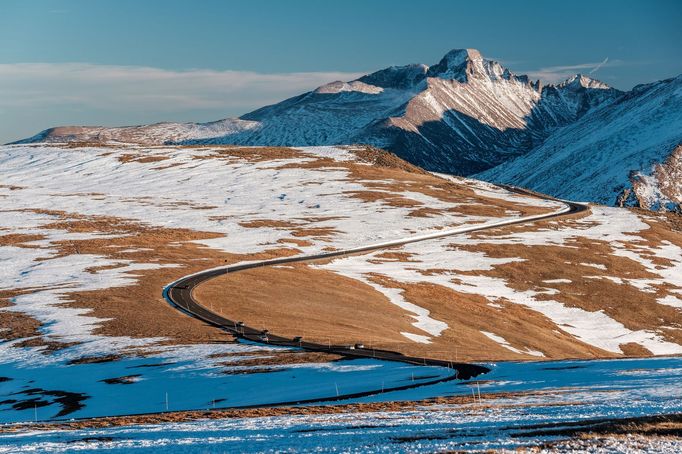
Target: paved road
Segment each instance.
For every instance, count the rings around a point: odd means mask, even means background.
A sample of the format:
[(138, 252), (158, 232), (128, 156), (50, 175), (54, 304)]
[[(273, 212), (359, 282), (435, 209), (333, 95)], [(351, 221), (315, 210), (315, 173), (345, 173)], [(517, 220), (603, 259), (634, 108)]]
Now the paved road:
[[(566, 206), (560, 210), (551, 213), (470, 226), (392, 241), (374, 244), (346, 250), (260, 261), (212, 269), (181, 278), (164, 288), (164, 296), (171, 304), (192, 316), (227, 331), (236, 337), (255, 342), (281, 346), (298, 347), (311, 351), (332, 353), (354, 358), (370, 358), (452, 368), (455, 372), (451, 378), (468, 379), (491, 370), (481, 365), (407, 356), (398, 352), (366, 348), (351, 348), (347, 345), (321, 344), (279, 336), (270, 332), (264, 337), (261, 330), (244, 325), (215, 313), (198, 303), (193, 297), (193, 289), (207, 280), (222, 275), (260, 267), (299, 262), (307, 262), (380, 249), (459, 234), (533, 222), (540, 220), (559, 217), (588, 210), (586, 205), (562, 200), (558, 200)], [(508, 190), (526, 195), (554, 200), (553, 198), (522, 189), (509, 186), (503, 186)]]

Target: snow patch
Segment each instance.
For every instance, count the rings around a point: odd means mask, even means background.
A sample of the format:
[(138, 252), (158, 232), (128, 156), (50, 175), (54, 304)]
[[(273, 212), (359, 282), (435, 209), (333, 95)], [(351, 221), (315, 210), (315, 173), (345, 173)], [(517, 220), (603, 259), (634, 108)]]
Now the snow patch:
[(502, 337), (493, 333), (485, 331), (481, 331), (485, 336), (509, 350), (516, 353), (521, 354), (527, 354), (533, 356), (544, 357), (545, 355), (541, 352), (534, 350), (528, 349), (520, 350), (512, 346)]

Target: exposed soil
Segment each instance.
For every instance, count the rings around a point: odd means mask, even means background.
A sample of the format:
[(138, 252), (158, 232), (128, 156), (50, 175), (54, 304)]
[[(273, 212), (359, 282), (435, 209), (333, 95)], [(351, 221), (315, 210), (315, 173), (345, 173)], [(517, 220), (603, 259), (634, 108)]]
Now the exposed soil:
[(57, 404), (62, 408), (53, 418), (61, 418), (81, 409), (86, 405), (82, 402), (90, 398), (86, 394), (55, 390), (46, 390), (39, 388), (32, 388), (16, 393), (15, 395), (31, 396), (29, 398), (18, 400), (11, 399), (0, 403), (0, 404), (10, 404), (13, 409), (18, 411), (22, 410), (31, 409)]
[(142, 375), (139, 374), (134, 374), (130, 375), (111, 378), (100, 380), (105, 383), (114, 385), (116, 384), (127, 385), (135, 383), (138, 380), (136, 379)]

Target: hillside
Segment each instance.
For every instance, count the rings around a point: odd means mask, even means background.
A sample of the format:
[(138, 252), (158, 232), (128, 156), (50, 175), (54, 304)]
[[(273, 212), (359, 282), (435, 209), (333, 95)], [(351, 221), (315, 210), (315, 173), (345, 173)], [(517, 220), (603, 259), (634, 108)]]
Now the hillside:
[(682, 165), (682, 151), (679, 146), (682, 142), (682, 75), (672, 79), (637, 87), (613, 103), (592, 111), (576, 122), (556, 132), (543, 144), (528, 154), (477, 175), (477, 179), (514, 184), (572, 200), (587, 200), (609, 205), (619, 204), (634, 205), (656, 210), (663, 209), (672, 210), (679, 209), (682, 199), (682, 187), (680, 169)]
[[(329, 402), (330, 396), (380, 396), (397, 401), (460, 393), (469, 400), (474, 382), (463, 380), (457, 369), (387, 361), (377, 358), (352, 359), (336, 353), (237, 341), (229, 332), (202, 322), (166, 300), (164, 289), (179, 278), (209, 269), (253, 262), (261, 266), (222, 275), (199, 285), (191, 292), (204, 310), (279, 335), (325, 345), (365, 344), (365, 352), (386, 349), (430, 360), (483, 362), (493, 370), (480, 385), (503, 395), (537, 388), (539, 379), (554, 387), (566, 387), (565, 371), (550, 372), (558, 366), (490, 365), (489, 361), (674, 355), (682, 353), (680, 314), (682, 307), (682, 235), (671, 219), (618, 208), (595, 207), (571, 214), (564, 203), (510, 191), (481, 181), (432, 175), (382, 150), (364, 147), (246, 148), (228, 146), (42, 145), (0, 146), (0, 338), (0, 422), (89, 417), (241, 406), (270, 406), (290, 402)], [(342, 252), (334, 258), (268, 265), (264, 260), (329, 252)], [(540, 215), (552, 217), (503, 227), (499, 224)], [(416, 241), (398, 245), (385, 243), (408, 239)], [(372, 244), (373, 250), (349, 251)], [(474, 226), (485, 230), (461, 233)]]
[[(2, 166), (0, 251), (3, 259), (3, 297), (12, 310), (2, 313), (6, 350), (31, 338), (30, 346), (68, 351), (72, 359), (94, 350), (101, 355), (154, 348), (159, 342), (181, 344), (227, 336), (174, 310), (163, 299), (160, 289), (181, 276), (223, 264), (347, 249), (542, 213), (563, 213), (563, 203), (518, 194), (474, 180), (446, 179), (426, 172), (377, 149), (320, 147), (302, 148), (175, 147), (22, 145), (1, 147)], [(234, 318), (290, 336), (302, 335), (319, 342), (363, 342), (412, 354), (474, 360), (585, 357), (682, 353), (679, 323), (682, 259), (682, 237), (665, 222), (624, 210), (595, 207), (588, 213), (424, 241), (315, 262), (260, 268), (219, 277), (197, 288), (198, 300)]]

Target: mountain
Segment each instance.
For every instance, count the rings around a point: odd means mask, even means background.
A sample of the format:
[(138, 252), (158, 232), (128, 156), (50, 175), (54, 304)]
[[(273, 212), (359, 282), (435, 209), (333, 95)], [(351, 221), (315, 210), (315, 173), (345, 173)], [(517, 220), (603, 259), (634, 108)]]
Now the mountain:
[(494, 166), (511, 158), (525, 153), (541, 142), (557, 127), (571, 123), (596, 106), (613, 101), (621, 92), (584, 76), (575, 77), (559, 85), (542, 86), (539, 82), (532, 82), (525, 76), (516, 76), (496, 62), (484, 59), (475, 50), (456, 50), (449, 53), (436, 65), (428, 69), (420, 91), (408, 101), (400, 113), (376, 125), (358, 137), (358, 142), (369, 141), (377, 137), (384, 139), (377, 143), (404, 158), (427, 169), (465, 175)]
[(675, 78), (636, 87), (613, 103), (591, 111), (574, 123), (559, 130), (532, 152), (477, 175), (477, 177), (488, 181), (510, 183), (568, 199), (593, 201), (609, 205), (636, 205), (653, 210), (679, 210), (682, 202), (682, 75)]
[(558, 85), (543, 85), (512, 73), (497, 62), (483, 58), (477, 50), (457, 49), (449, 52), (435, 65), (414, 64), (387, 68), (349, 82), (331, 82), (312, 91), (254, 111), (239, 118), (209, 123), (163, 123), (152, 125), (117, 128), (87, 127), (66, 127), (49, 129), (21, 142), (114, 141), (142, 143), (267, 145), (276, 146), (297, 146), (366, 143), (387, 149), (412, 162), (431, 170), (467, 175), (485, 170), (529, 151), (543, 142), (556, 128), (572, 123), (594, 109), (611, 102), (623, 93), (580, 74)]

